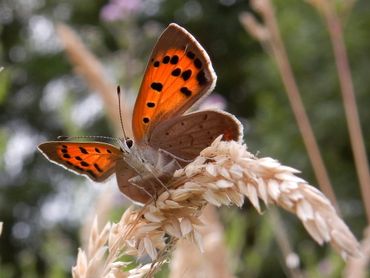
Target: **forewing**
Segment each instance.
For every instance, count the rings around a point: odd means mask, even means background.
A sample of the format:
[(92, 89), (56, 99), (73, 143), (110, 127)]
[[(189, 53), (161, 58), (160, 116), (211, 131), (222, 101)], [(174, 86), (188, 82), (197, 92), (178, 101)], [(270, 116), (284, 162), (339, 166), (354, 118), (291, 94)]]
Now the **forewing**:
[(149, 139), (149, 143), (152, 147), (165, 150), (182, 159), (191, 160), (198, 156), (201, 150), (209, 146), (219, 135), (223, 135), (223, 140), (227, 141), (231, 140), (240, 141), (243, 133), (241, 124), (232, 114), (220, 111), (209, 110), (205, 111), (201, 111), (174, 118), (161, 123), (152, 133)]
[(122, 153), (119, 149), (112, 145), (104, 143), (94, 142), (89, 143), (81, 142), (57, 141), (47, 142), (39, 145), (38, 148), (50, 161), (62, 166), (71, 171), (81, 175), (84, 175), (97, 182), (102, 182), (114, 173), (117, 160), (122, 159)]
[(134, 135), (136, 142), (140, 144), (149, 137), (154, 128), (163, 121), (181, 114), (187, 110), (202, 97), (208, 94), (214, 87), (216, 80), (216, 76), (213, 69), (208, 55), (202, 47), (191, 34), (181, 27), (175, 24), (170, 24), (160, 37), (155, 46), (148, 63), (134, 109), (132, 126)]

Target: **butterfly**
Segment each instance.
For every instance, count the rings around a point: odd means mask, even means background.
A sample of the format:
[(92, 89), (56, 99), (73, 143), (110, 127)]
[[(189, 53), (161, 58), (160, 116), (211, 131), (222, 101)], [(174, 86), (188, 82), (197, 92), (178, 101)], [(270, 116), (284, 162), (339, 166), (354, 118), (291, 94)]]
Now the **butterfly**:
[(242, 127), (239, 121), (232, 115), (222, 111), (208, 110), (184, 113), (212, 91), (216, 82), (216, 75), (213, 69), (209, 56), (200, 44), (188, 31), (176, 24), (172, 23), (163, 31), (156, 44), (149, 59), (133, 112), (132, 127), (134, 140), (125, 137), (117, 140), (118, 146), (102, 142), (56, 141), (51, 141), (40, 144), (38, 148), (44, 156), (52, 162), (78, 174), (86, 176), (96, 182), (102, 182), (115, 174), (120, 191), (127, 197), (136, 203), (143, 204), (151, 200), (161, 192), (167, 189), (166, 185), (170, 181), (175, 170), (186, 165), (199, 155), (200, 151), (210, 145), (218, 136), (223, 135), (222, 140), (232, 140), (241, 141)]

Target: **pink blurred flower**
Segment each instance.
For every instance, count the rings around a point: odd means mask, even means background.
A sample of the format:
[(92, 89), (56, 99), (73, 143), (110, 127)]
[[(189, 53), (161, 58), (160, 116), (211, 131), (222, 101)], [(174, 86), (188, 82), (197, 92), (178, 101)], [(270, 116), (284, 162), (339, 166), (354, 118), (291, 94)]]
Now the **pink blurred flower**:
[(221, 95), (214, 93), (213, 94), (205, 99), (200, 105), (199, 109), (201, 110), (210, 109), (214, 109), (225, 110), (227, 103), (224, 97)]
[(110, 0), (110, 2), (103, 7), (100, 13), (101, 18), (105, 21), (114, 21), (126, 18), (127, 17), (134, 15), (140, 12), (143, 8), (143, 1), (141, 0)]

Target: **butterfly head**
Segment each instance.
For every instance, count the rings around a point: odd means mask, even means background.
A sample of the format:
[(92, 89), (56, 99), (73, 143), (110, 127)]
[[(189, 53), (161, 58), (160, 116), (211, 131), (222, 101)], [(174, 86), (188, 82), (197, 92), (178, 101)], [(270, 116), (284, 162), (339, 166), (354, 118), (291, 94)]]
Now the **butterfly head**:
[(128, 138), (122, 138), (118, 139), (118, 142), (120, 147), (122, 151), (122, 152), (126, 153), (130, 153), (131, 151), (132, 146), (133, 148), (134, 143), (132, 139)]

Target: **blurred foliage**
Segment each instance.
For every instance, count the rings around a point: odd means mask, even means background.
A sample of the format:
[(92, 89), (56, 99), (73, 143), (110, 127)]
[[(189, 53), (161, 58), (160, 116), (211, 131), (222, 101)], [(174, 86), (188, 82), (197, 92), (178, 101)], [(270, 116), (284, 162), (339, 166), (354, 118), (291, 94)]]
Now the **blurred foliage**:
[[(87, 239), (80, 230), (94, 211), (92, 208), (102, 189), (51, 164), (35, 150), (40, 142), (53, 139), (60, 135), (112, 135), (113, 131), (105, 117), (100, 99), (92, 93), (82, 79), (75, 74), (63, 51), (55, 31), (55, 23), (63, 22), (73, 27), (92, 51), (103, 63), (111, 80), (122, 85), (127, 94), (127, 102), (132, 103), (140, 83), (146, 60), (158, 35), (172, 21), (187, 28), (202, 43), (211, 57), (218, 77), (216, 92), (225, 96), (229, 111), (236, 114), (245, 125), (245, 138), (251, 152), (273, 157), (285, 164), (302, 170), (302, 177), (315, 184), (315, 179), (278, 73), (274, 64), (256, 41), (247, 34), (238, 21), (239, 12), (250, 10), (248, 1), (236, 0), (203, 1), (161, 0), (126, 1), (133, 4), (133, 9), (114, 14), (107, 1), (1, 0), (0, 5), (0, 67), (5, 67), (0, 73), (0, 221), (5, 222), (0, 240), (0, 277), (68, 277), (77, 253), (77, 248)], [(280, 0), (275, 2), (280, 26), (305, 104), (343, 211), (344, 218), (357, 236), (361, 237), (365, 221), (348, 135), (333, 57), (325, 25), (313, 8), (304, 1)], [(243, 210), (225, 208), (221, 210), (226, 229), (226, 237), (232, 256), (232, 265), (238, 277), (285, 277), (282, 257), (275, 242), (271, 225), (267, 217), (260, 216), (246, 204)], [(355, 85), (367, 150), (370, 150), (370, 107), (368, 72), (370, 41), (370, 2), (362, 0), (356, 2), (352, 12), (345, 13), (345, 33)], [(337, 276), (343, 266), (343, 261), (328, 247), (319, 247), (307, 234), (300, 223), (291, 215), (284, 213), (284, 222), (288, 236), (300, 257), (302, 266), (310, 277), (319, 276), (324, 260)], [(117, 195), (115, 206), (119, 212), (127, 203)], [(117, 218), (117, 212), (113, 212), (111, 218)]]

